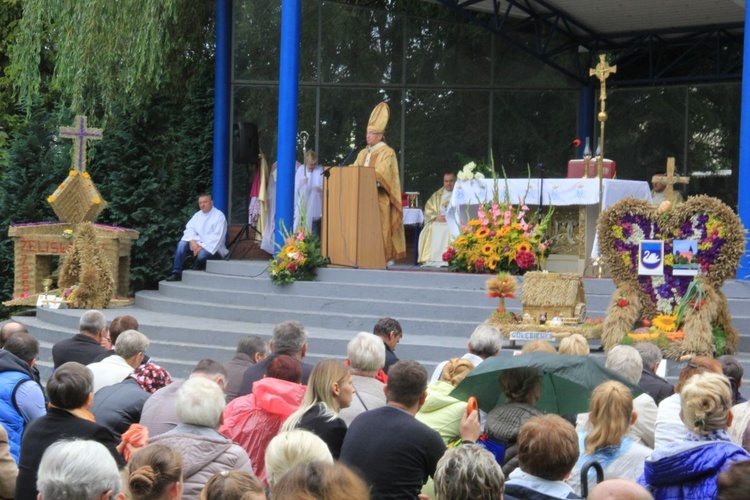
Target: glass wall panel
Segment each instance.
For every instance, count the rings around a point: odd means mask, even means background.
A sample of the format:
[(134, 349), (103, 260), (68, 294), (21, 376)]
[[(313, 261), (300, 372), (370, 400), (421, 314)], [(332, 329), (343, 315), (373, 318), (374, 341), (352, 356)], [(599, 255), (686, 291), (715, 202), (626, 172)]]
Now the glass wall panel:
[[(571, 144), (576, 135), (578, 93), (574, 92), (554, 91), (522, 91), (494, 91), (492, 148), (496, 166), (504, 166), (509, 177), (527, 177), (530, 169), (531, 178), (541, 175), (547, 177), (566, 177), (567, 162), (572, 156)], [(543, 167), (543, 172), (538, 171), (540, 162)]]
[[(554, 88), (575, 88), (580, 87), (578, 83), (557, 70), (549, 66), (541, 60), (498, 36), (494, 36), (493, 40), (495, 44), (495, 77), (494, 84), (498, 86), (516, 88), (541, 88), (545, 89)], [(569, 67), (566, 61), (555, 61), (563, 67)], [(535, 43), (531, 35), (527, 36), (529, 45)], [(519, 34), (517, 39), (524, 39)]]
[(423, 204), (435, 190), (442, 187), (442, 177), (445, 172), (456, 172), (470, 161), (482, 162), (486, 160), (489, 129), (489, 91), (435, 91), (422, 90), (408, 92), (406, 99), (406, 115), (404, 189), (411, 191), (420, 191)]
[(409, 18), (407, 25), (407, 47), (406, 52), (407, 84), (432, 85), (454, 85), (461, 84), (483, 86), (490, 85), (491, 69), (491, 51), (492, 35), (484, 29), (471, 25), (416, 18)]
[(322, 35), (321, 46), (322, 58), (321, 77), (324, 82), (349, 82), (377, 84), (400, 83), (402, 79), (403, 49), (403, 16), (395, 13), (328, 2), (322, 2)]
[(264, 80), (277, 81), (279, 76), (280, 38), (281, 4), (280, 0), (248, 0), (248, 1), (234, 1), (233, 12), (234, 76), (235, 80)]

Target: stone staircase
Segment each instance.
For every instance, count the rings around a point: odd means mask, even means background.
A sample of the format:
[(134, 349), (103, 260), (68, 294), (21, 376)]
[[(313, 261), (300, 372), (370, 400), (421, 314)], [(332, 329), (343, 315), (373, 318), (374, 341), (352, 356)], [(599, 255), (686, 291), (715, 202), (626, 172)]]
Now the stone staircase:
[[(182, 282), (161, 282), (157, 291), (137, 292), (134, 306), (105, 310), (108, 320), (125, 313), (136, 317), (151, 342), (148, 354), (177, 377), (186, 377), (198, 359), (209, 358), (225, 361), (232, 357), (238, 339), (250, 333), (269, 339), (275, 323), (290, 319), (301, 321), (309, 331), (308, 356), (311, 362), (330, 357), (344, 358), (348, 341), (360, 331), (370, 332), (379, 317), (390, 316), (400, 320), (404, 334), (396, 352), (399, 357), (420, 360), (430, 371), (440, 361), (463, 354), (471, 331), (492, 313), (497, 305), (496, 299), (487, 298), (484, 288), (487, 275), (468, 275), (425, 270), (405, 265), (390, 270), (319, 269), (317, 281), (276, 286), (267, 278), (267, 261), (210, 261), (206, 272), (185, 271)], [(26, 324), (41, 343), (39, 364), (43, 380), (52, 372), (51, 347), (57, 341), (76, 332), (80, 310), (57, 310), (37, 309), (34, 315), (14, 317)], [(741, 331), (740, 356), (750, 376), (750, 351), (750, 283), (729, 281), (724, 286), (735, 326)], [(609, 279), (584, 279), (588, 314), (592, 317), (603, 317), (614, 290), (614, 284)], [(506, 304), (510, 311), (521, 311), (520, 299), (507, 299)], [(679, 374), (680, 365), (671, 364), (669, 376)], [(592, 339), (591, 346), (595, 353), (601, 345)]]

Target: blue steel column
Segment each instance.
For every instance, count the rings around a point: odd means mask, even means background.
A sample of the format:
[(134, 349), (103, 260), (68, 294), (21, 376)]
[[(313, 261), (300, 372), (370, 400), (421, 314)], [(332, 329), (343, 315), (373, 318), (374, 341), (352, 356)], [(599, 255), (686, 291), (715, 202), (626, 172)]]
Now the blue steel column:
[(301, 15), (301, 0), (283, 0), (281, 22), (281, 54), (280, 61), (277, 170), (275, 229), (275, 241), (278, 247), (283, 246), (283, 237), (282, 228), (292, 229), (293, 220), (294, 188), (298, 95), (299, 56)]
[(583, 158), (583, 152), (585, 145), (586, 136), (591, 138), (591, 146), (592, 152), (595, 148), (593, 135), (593, 119), (594, 113), (593, 109), (594, 101), (594, 90), (592, 86), (587, 86), (580, 89), (579, 93), (578, 114), (578, 124), (577, 137), (581, 140), (581, 145), (575, 151), (575, 158)]
[(228, 179), (229, 161), (231, 65), (232, 0), (216, 0), (216, 45), (215, 68), (214, 142), (213, 147), (213, 193), (214, 205), (226, 215), (228, 214)]
[[(746, 230), (750, 230), (750, 29), (750, 5), (746, 5), (743, 58), (743, 68), (741, 100), (740, 145), (739, 166), (738, 213)], [(737, 275), (738, 279), (745, 280), (750, 280), (750, 236), (746, 234), (746, 244), (744, 256), (742, 257)]]

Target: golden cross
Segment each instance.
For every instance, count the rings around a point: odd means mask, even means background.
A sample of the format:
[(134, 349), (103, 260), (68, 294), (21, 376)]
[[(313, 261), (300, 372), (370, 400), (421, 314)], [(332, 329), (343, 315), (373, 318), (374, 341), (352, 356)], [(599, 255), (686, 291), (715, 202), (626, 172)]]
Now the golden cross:
[(74, 125), (70, 127), (60, 127), (60, 136), (64, 138), (73, 139), (73, 168), (81, 173), (86, 171), (86, 166), (87, 162), (86, 157), (87, 142), (91, 140), (101, 140), (103, 130), (96, 128), (87, 128), (87, 116), (76, 116)]
[(674, 184), (687, 184), (691, 177), (681, 176), (675, 176), (675, 157), (669, 157), (667, 161), (667, 171), (666, 175), (655, 175), (652, 179), (652, 183), (661, 183), (666, 184), (665, 195), (665, 199), (671, 203), (674, 203)]
[(612, 73), (616, 73), (617, 69), (617, 66), (610, 66), (606, 60), (606, 55), (602, 53), (603, 54), (599, 54), (599, 63), (597, 64), (595, 69), (589, 69), (590, 76), (596, 76), (600, 80), (601, 84), (600, 100), (606, 100), (606, 86), (605, 81)]

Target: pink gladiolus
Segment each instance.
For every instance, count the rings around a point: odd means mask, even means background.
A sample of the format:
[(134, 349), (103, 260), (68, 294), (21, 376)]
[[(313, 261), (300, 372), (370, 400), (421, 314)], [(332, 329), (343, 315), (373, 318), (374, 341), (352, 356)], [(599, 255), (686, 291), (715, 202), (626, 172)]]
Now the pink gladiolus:
[(510, 225), (511, 221), (511, 217), (512, 215), (510, 210), (506, 210), (504, 216), (504, 225)]
[(304, 233), (301, 229), (298, 233), (297, 238), (298, 241), (304, 241)]

